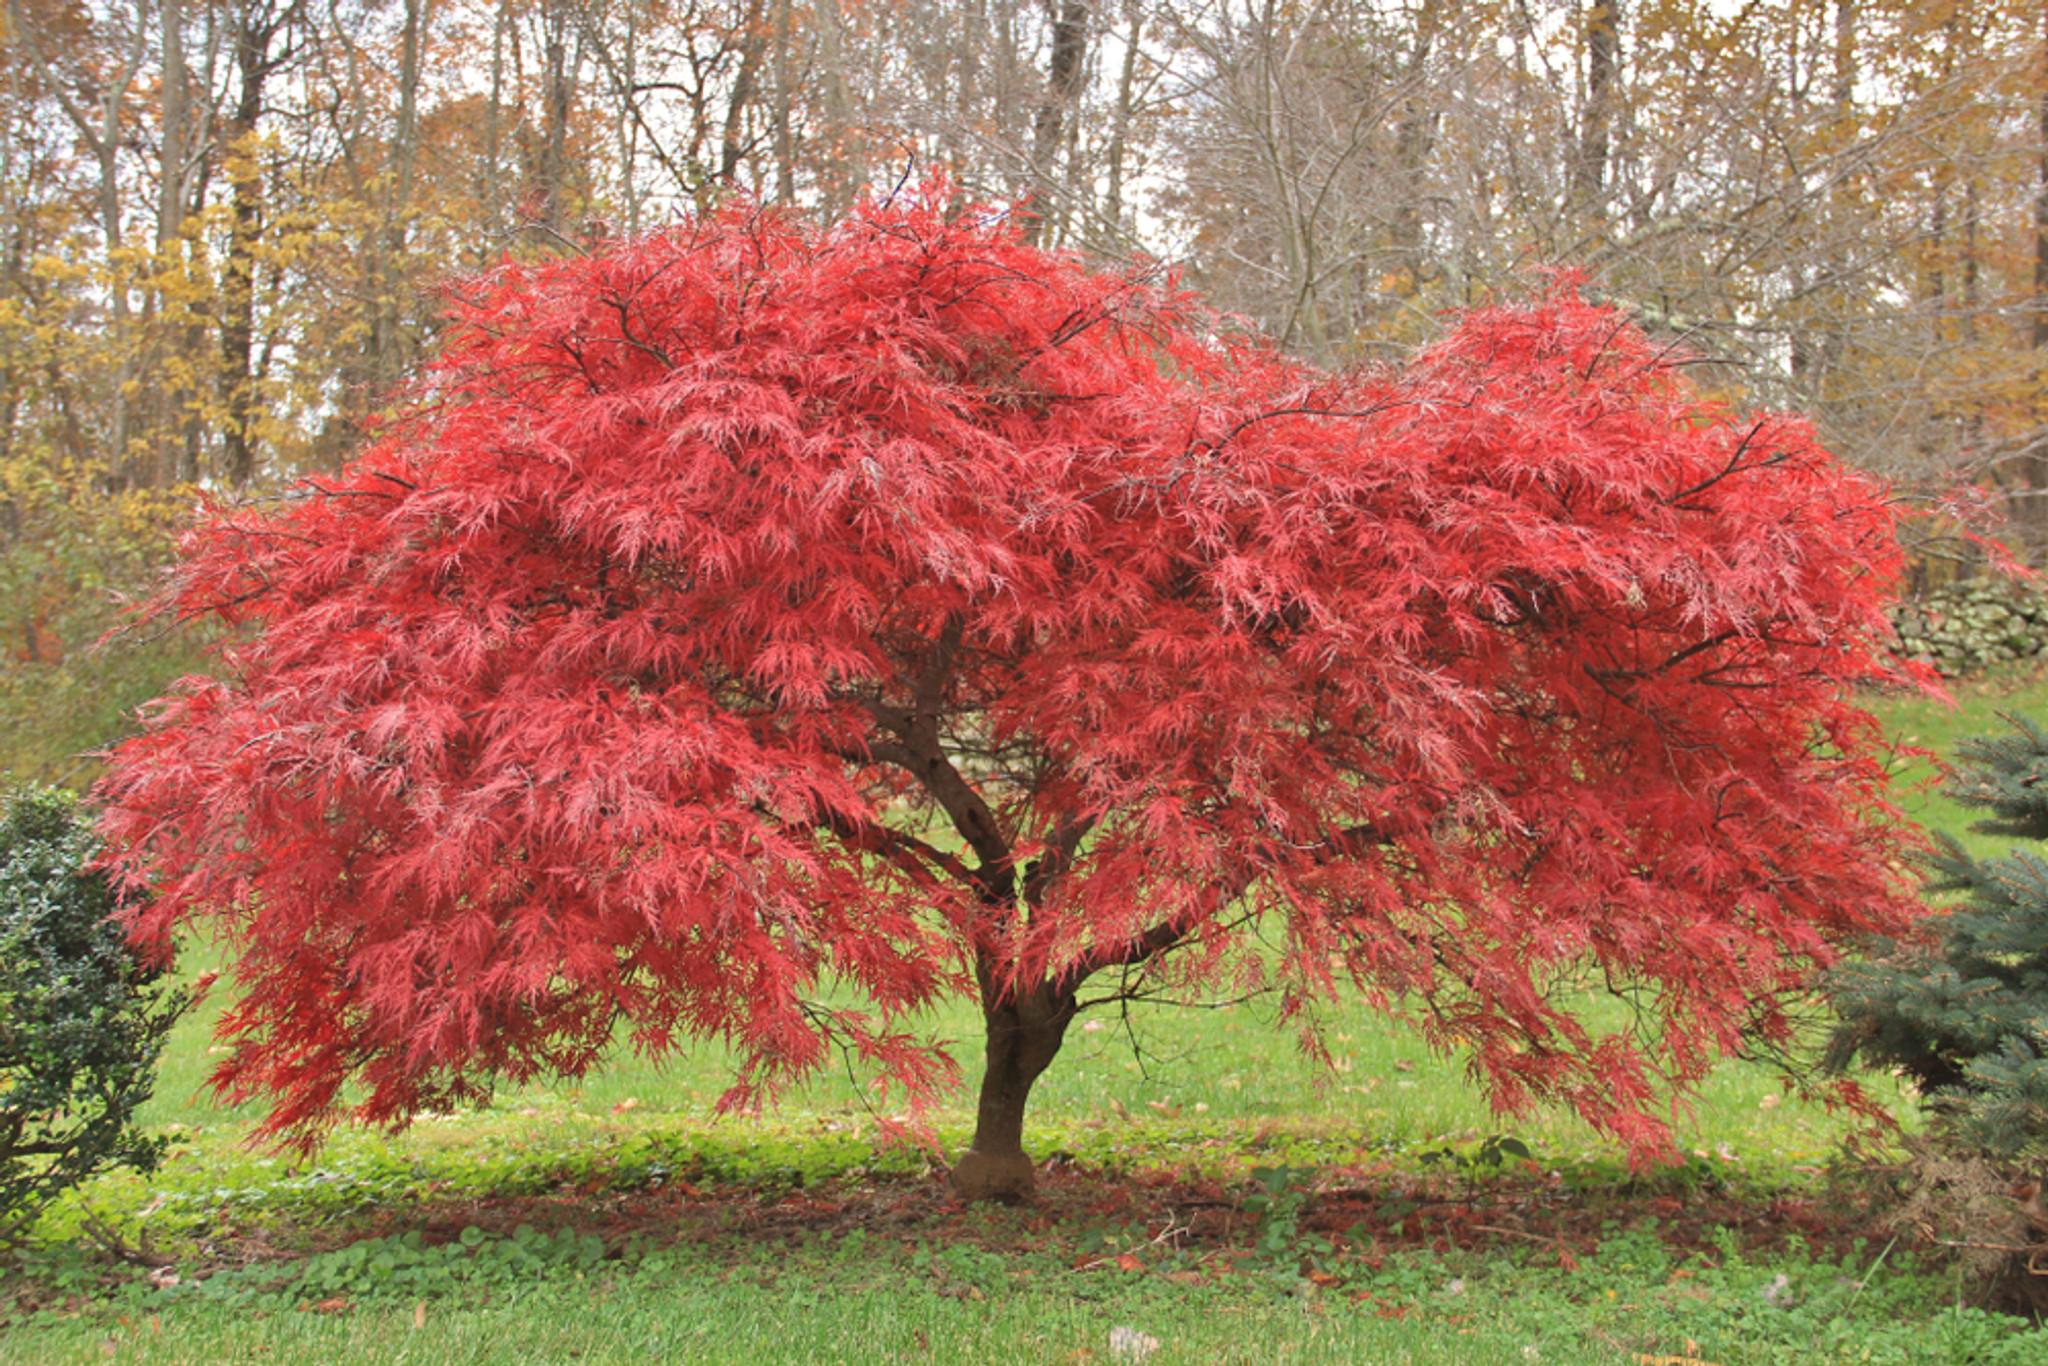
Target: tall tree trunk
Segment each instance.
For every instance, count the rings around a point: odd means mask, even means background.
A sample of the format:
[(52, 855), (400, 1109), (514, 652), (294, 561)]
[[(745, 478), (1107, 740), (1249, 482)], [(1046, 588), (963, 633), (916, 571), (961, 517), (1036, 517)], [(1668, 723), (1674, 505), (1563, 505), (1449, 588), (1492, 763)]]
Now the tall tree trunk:
[(629, 239), (639, 236), (640, 204), (636, 177), (639, 125), (634, 113), (635, 108), (639, 34), (638, 5), (629, 1), (625, 11), (624, 50), (620, 60), (623, 73), (616, 125), (617, 152), (620, 160), (621, 200), (625, 236)]
[(1046, 93), (1034, 120), (1030, 174), (1039, 194), (1035, 214), (1027, 220), (1024, 233), (1027, 242), (1034, 245), (1041, 240), (1055, 197), (1054, 167), (1069, 114), (1076, 105), (1083, 77), (1091, 12), (1088, 0), (1046, 0), (1052, 29)]
[(1123, 236), (1124, 190), (1128, 141), (1134, 114), (1135, 79), (1144, 31), (1144, 13), (1135, 0), (1125, 0), (1125, 16), (1128, 27), (1120, 72), (1111, 134), (1106, 151), (1106, 185), (1102, 211), (1106, 229), (1112, 243)]
[[(485, 224), (489, 241), (484, 259), (486, 264), (499, 248), (504, 229), (503, 198), (502, 142), (505, 72), (505, 40), (513, 22), (511, 0), (501, 0), (493, 24), (489, 105), (485, 115), (483, 181), (479, 198), (485, 209)], [(631, 100), (629, 73), (628, 88)]]
[(1395, 167), (1401, 187), (1388, 233), (1399, 268), (1402, 292), (1411, 299), (1419, 292), (1426, 272), (1423, 247), (1423, 171), (1434, 149), (1441, 112), (1428, 91), (1430, 65), (1438, 32), (1438, 8), (1435, 0), (1426, 0), (1417, 14), (1413, 49), (1404, 79), (1406, 87), (1395, 139)]
[(274, 4), (246, 4), (236, 17), (233, 39), (237, 84), (236, 100), (222, 138), (228, 164), (232, 211), (227, 252), (222, 265), (219, 292), (220, 391), (225, 411), (222, 436), (221, 475), (231, 488), (240, 489), (255, 475), (256, 447), (252, 431), (255, 414), (254, 390), (258, 377), (254, 349), (255, 254), (263, 231), (262, 172), (255, 137), (265, 106), (265, 85), (277, 64), (270, 47), (296, 15), (300, 0), (291, 0), (281, 9)]
[(820, 0), (812, 6), (813, 21), (817, 26), (817, 65), (822, 84), (820, 148), (815, 162), (823, 202), (820, 207), (827, 216), (835, 215), (850, 207), (865, 184), (868, 169), (859, 131), (854, 126), (852, 85), (847, 66), (848, 43), (845, 18), (839, 11), (839, 0)]
[(566, 188), (569, 178), (567, 139), (570, 108), (573, 96), (569, 41), (572, 14), (564, 0), (557, 0), (543, 12), (545, 76), (543, 146), (537, 191), (541, 201), (540, 219), (550, 228), (560, 232), (566, 222)]
[(391, 140), (390, 171), (379, 247), (374, 250), (370, 266), (375, 294), (368, 347), (371, 384), (380, 389), (392, 383), (403, 371), (408, 359), (402, 333), (409, 225), (417, 165), (419, 102), (430, 0), (406, 0), (399, 57), (397, 114)]
[(746, 152), (745, 121), (748, 106), (754, 99), (759, 83), (759, 75), (767, 41), (762, 0), (750, 0), (743, 22), (744, 30), (741, 40), (741, 61), (733, 83), (721, 132), (721, 154), (717, 180), (728, 188), (735, 187), (739, 165)]
[(1605, 205), (1615, 111), (1618, 103), (1620, 70), (1620, 30), (1623, 0), (1590, 0), (1584, 22), (1583, 44), (1586, 66), (1586, 89), (1574, 175), (1574, 197), (1582, 213), (1596, 216)]
[[(2041, 62), (2037, 78), (2040, 84), (2037, 100), (2038, 165), (2034, 207), (2033, 313), (2030, 344), (2036, 355), (2034, 383), (2036, 394), (2036, 424), (2042, 423), (2040, 392), (2048, 386), (2048, 373), (2040, 359), (2048, 349), (2048, 6), (2044, 6)], [(2034, 528), (2048, 519), (2048, 456), (2037, 452), (2025, 456), (2023, 474), (2028, 505), (2023, 511), (2022, 524)], [(2048, 548), (2041, 544), (2048, 536), (2040, 536), (2032, 549), (2037, 562), (2048, 556)]]
[[(160, 112), (159, 180), (152, 276), (166, 273), (183, 257), (182, 238), (193, 137), (190, 76), (184, 50), (184, 12), (181, 0), (159, 0)], [(191, 394), (182, 384), (149, 385), (150, 416), (147, 454), (137, 461), (132, 482), (149, 487), (168, 487), (184, 472), (179, 446), (197, 436), (186, 437)], [(145, 312), (154, 320), (143, 373), (160, 377), (175, 372), (166, 362), (169, 345), (158, 292), (153, 286), (145, 291)]]
[(786, 206), (795, 202), (795, 175), (792, 124), (794, 93), (791, 63), (792, 21), (792, 0), (777, 0), (775, 20), (774, 104), (772, 116), (774, 151), (776, 162), (776, 200)]

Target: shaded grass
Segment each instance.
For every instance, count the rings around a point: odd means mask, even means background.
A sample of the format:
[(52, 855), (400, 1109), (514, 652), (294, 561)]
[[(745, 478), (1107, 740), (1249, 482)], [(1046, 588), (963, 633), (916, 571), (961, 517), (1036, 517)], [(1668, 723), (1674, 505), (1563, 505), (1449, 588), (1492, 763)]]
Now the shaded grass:
[[(174, 1149), (156, 1177), (107, 1176), (85, 1192), (84, 1203), (116, 1216), (144, 1210), (167, 1230), (223, 1204), (315, 1217), (446, 1187), (527, 1191), (585, 1179), (592, 1163), (654, 1164), (719, 1180), (811, 1180), (854, 1172), (914, 1172), (964, 1146), (971, 1122), (964, 1090), (933, 1107), (929, 1149), (888, 1136), (869, 1089), (841, 1074), (823, 1074), (764, 1116), (716, 1118), (711, 1110), (732, 1072), (725, 1056), (710, 1049), (653, 1060), (622, 1052), (581, 1082), (508, 1088), (486, 1109), (426, 1116), (401, 1135), (339, 1129), (311, 1164), (244, 1146), (257, 1109), (218, 1107), (204, 1085), (212, 1045), (209, 1009), (181, 1023), (144, 1122), (173, 1136)], [(1512, 1135), (1546, 1166), (1620, 1180), (1628, 1171), (1619, 1151), (1571, 1112), (1553, 1106), (1502, 1118), (1464, 1077), (1462, 1059), (1432, 1055), (1414, 1032), (1355, 1003), (1340, 1004), (1327, 1021), (1333, 1068), (1304, 1056), (1256, 1001), (1222, 1012), (1136, 1006), (1129, 1017), (1081, 1024), (1034, 1092), (1027, 1142), (1038, 1157), (1062, 1151), (1098, 1168), (1181, 1160), (1218, 1175), (1270, 1160), (1312, 1165), (1466, 1155), (1491, 1136)], [(1683, 1150), (1731, 1175), (1793, 1185), (1813, 1178), (1858, 1123), (1789, 1096), (1770, 1067), (1732, 1061), (1718, 1068), (1678, 1120)], [(975, 1046), (973, 1008), (958, 1004), (934, 1019), (934, 1033)]]

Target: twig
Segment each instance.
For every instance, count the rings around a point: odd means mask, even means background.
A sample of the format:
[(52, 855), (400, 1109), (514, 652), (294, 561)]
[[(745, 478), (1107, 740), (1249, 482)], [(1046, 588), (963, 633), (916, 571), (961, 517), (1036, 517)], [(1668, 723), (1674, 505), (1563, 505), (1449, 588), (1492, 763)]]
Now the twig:
[[(2031, 1254), (2030, 1260), (2048, 1252), (2048, 1244), (2013, 1245), (1939, 1239), (1933, 1239), (1934, 1243), (1939, 1246), (1972, 1250), (1990, 1250), (2015, 1254), (2024, 1253)], [(2047, 1271), (2036, 1274), (2048, 1274)]]
[(158, 1254), (153, 1247), (150, 1232), (146, 1227), (142, 1233), (139, 1246), (130, 1244), (95, 1213), (87, 1212), (81, 1215), (80, 1224), (82, 1230), (103, 1250), (119, 1260), (140, 1266), (158, 1268), (173, 1265), (175, 1259)]
[(1495, 1226), (1469, 1225), (1471, 1231), (1489, 1233), (1519, 1238), (1534, 1242), (1552, 1244), (1569, 1251), (1569, 1247), (1563, 1237), (1554, 1235), (1545, 1235)]
[[(1179, 1237), (1190, 1230), (1170, 1217), (1167, 1226), (1158, 1234), (1138, 1247), (1151, 1248), (1164, 1244), (1171, 1240), (1177, 1241)], [(1113, 1263), (1119, 1256), (1132, 1254), (1139, 1249), (1125, 1249), (1117, 1253), (1100, 1257), (1077, 1265), (1074, 1270), (1085, 1271)]]

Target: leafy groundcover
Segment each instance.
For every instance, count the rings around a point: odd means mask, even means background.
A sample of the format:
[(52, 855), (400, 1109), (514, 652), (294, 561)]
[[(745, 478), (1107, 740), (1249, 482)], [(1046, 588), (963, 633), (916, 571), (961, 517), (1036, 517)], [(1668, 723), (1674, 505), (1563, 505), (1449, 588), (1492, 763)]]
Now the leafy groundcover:
[(1307, 1361), (1740, 1363), (1783, 1361), (2017, 1363), (2039, 1361), (2041, 1337), (1970, 1303), (1966, 1286), (1891, 1233), (1853, 1184), (1770, 1190), (1709, 1159), (1638, 1180), (1604, 1166), (1547, 1171), (1511, 1139), (1360, 1166), (1299, 1165), (1290, 1153), (1204, 1171), (1048, 1163), (1029, 1207), (963, 1206), (933, 1170), (741, 1179), (686, 1162), (564, 1169), (552, 1190), (517, 1195), (449, 1190), (358, 1207), (218, 1208), (123, 1265), (71, 1249), (41, 1253), (10, 1280), (0, 1362), (370, 1359), (474, 1360), (484, 1339), (531, 1359), (785, 1361)]

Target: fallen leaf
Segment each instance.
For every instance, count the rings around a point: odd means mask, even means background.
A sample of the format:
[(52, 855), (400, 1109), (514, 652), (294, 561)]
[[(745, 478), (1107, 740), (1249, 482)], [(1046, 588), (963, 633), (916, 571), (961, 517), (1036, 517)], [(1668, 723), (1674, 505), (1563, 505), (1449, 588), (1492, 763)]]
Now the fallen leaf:
[(425, 1327), (427, 1306), (425, 1300), (416, 1303), (412, 1318), (412, 1325), (414, 1329), (421, 1329)]
[(1117, 1255), (1116, 1264), (1118, 1269), (1128, 1272), (1143, 1271), (1143, 1264), (1137, 1256), (1128, 1252)]

